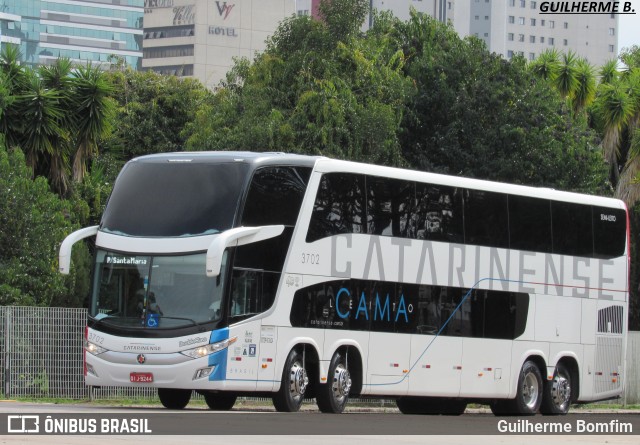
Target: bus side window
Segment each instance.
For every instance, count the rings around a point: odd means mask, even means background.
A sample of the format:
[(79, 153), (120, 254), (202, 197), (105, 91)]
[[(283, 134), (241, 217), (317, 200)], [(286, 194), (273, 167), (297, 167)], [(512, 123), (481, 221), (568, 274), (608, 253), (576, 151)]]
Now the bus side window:
[(231, 296), (230, 303), (227, 314), (235, 319), (249, 317), (263, 312), (270, 308), (273, 303), (280, 275), (279, 273), (273, 273), (254, 270), (239, 269), (235, 268), (233, 272), (231, 287)]

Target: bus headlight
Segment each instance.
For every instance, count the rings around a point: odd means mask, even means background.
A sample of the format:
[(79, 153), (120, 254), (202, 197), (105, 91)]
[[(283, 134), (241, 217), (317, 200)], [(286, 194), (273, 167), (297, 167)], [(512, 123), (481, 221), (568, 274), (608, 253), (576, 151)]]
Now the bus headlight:
[(88, 352), (94, 355), (98, 355), (103, 353), (107, 351), (108, 350), (104, 348), (88, 341), (89, 340), (84, 340), (84, 349)]
[(233, 337), (216, 343), (206, 345), (183, 351), (181, 353), (192, 358), (200, 358), (228, 348), (229, 346), (237, 341), (237, 337)]

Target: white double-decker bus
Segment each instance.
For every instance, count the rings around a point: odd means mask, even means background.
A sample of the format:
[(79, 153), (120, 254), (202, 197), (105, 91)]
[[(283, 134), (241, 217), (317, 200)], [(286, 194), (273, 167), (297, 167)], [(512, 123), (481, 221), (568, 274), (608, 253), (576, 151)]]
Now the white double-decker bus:
[(403, 414), (461, 414), (469, 402), (489, 404), (495, 414), (565, 414), (572, 403), (614, 398), (622, 393), (628, 306), (629, 237), (627, 211), (621, 200), (297, 155), (229, 152), (181, 153), (144, 156), (128, 162), (116, 181), (100, 225), (69, 234), (60, 249), (60, 272), (69, 272), (71, 247), (78, 240), (95, 235), (96, 250), (85, 342), (86, 385), (156, 387), (164, 407), (178, 409), (187, 405), (193, 390), (202, 394), (211, 409), (230, 409), (239, 395), (269, 395), (278, 411), (298, 411), (304, 398), (315, 398), (321, 411), (341, 413), (350, 397), (394, 398)]

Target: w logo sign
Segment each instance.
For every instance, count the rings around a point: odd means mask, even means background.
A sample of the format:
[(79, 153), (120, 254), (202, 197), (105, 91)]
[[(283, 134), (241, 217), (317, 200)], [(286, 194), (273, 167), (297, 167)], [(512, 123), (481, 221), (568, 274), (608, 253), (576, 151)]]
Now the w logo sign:
[(227, 5), (226, 1), (221, 4), (221, 2), (220, 1), (216, 1), (217, 8), (220, 16), (225, 20), (226, 20), (230, 13), (233, 8), (234, 8), (235, 4)]

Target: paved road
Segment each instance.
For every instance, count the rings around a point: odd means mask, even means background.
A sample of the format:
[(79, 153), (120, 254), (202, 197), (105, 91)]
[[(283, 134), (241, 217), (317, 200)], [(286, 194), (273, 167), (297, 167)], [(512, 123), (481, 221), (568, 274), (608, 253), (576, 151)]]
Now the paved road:
[[(521, 445), (537, 443), (570, 445), (575, 444), (639, 444), (640, 413), (626, 413), (574, 414), (562, 417), (498, 418), (486, 413), (468, 413), (459, 417), (435, 416), (408, 416), (392, 412), (350, 412), (340, 415), (328, 415), (312, 411), (297, 413), (277, 413), (272, 410), (242, 409), (224, 413), (195, 409), (172, 411), (159, 408), (126, 408), (89, 405), (68, 405), (36, 404), (0, 401), (0, 434), (7, 431), (8, 416), (36, 414), (42, 427), (46, 420), (75, 419), (79, 422), (89, 422), (91, 418), (99, 431), (101, 419), (116, 419), (112, 426), (126, 429), (137, 425), (153, 431), (154, 435), (127, 435), (91, 436), (90, 443), (152, 442), (158, 444), (185, 442), (192, 444), (240, 443), (245, 444), (318, 444), (327, 445), (342, 443), (370, 445), (397, 443), (414, 444), (418, 443), (469, 444), (476, 445), (510, 443)], [(63, 435), (40, 435), (36, 436), (0, 435), (0, 444), (37, 443), (52, 443), (87, 444), (87, 437)], [(511, 436), (509, 432), (538, 428), (565, 428), (569, 425), (573, 434), (581, 423), (584, 427), (608, 427), (612, 433), (600, 435), (529, 435)], [(634, 436), (616, 434), (624, 431), (626, 423), (632, 425)], [(503, 434), (498, 428), (503, 428), (507, 431)]]

